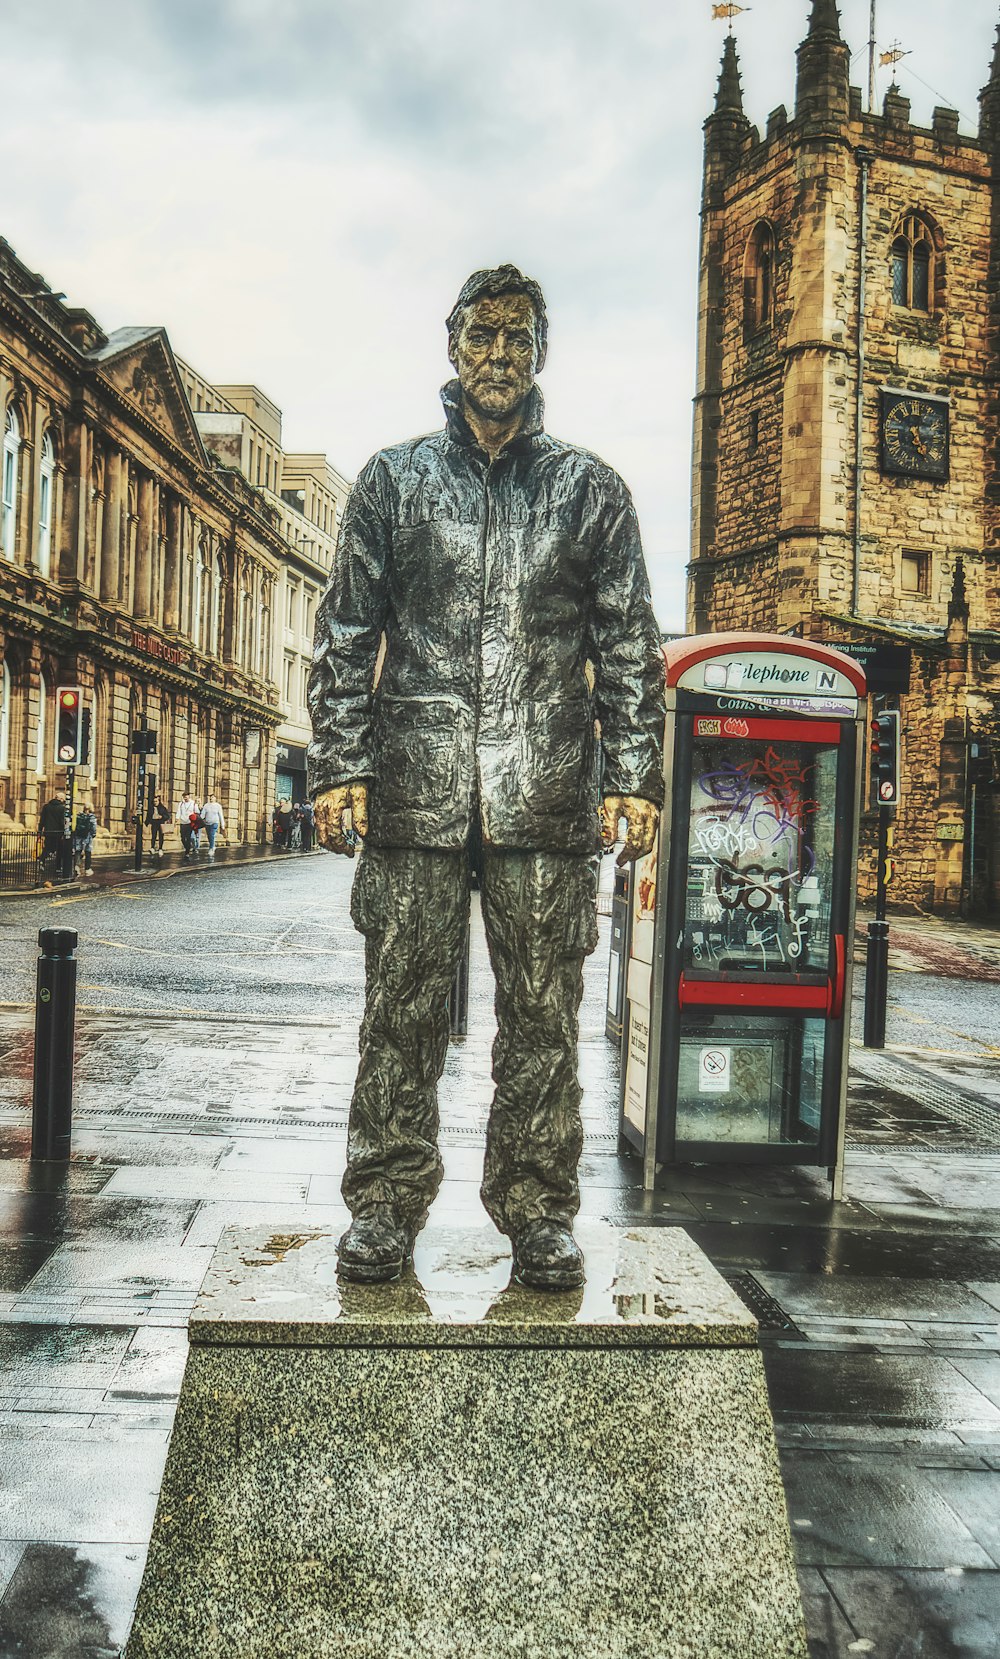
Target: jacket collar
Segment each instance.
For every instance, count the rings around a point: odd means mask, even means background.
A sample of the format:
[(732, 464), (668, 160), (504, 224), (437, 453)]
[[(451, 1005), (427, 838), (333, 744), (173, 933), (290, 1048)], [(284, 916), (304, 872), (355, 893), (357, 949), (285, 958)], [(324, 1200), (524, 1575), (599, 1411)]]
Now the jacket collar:
[[(441, 389), (441, 397), (445, 412), (447, 435), (456, 443), (464, 447), (478, 449), (479, 445), (463, 413), (460, 381), (456, 378), (447, 382)], [(536, 383), (529, 393), (524, 424), (517, 436), (505, 446), (503, 453), (522, 453), (531, 446), (531, 440), (542, 432), (544, 427), (544, 400)]]

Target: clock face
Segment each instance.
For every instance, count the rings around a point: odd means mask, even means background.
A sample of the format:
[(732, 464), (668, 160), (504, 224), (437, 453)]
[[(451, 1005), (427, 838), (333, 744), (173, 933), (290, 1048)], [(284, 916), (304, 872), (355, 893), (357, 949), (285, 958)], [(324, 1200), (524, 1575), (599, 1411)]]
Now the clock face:
[(948, 404), (940, 402), (882, 392), (882, 469), (888, 473), (943, 480), (948, 478), (949, 447)]

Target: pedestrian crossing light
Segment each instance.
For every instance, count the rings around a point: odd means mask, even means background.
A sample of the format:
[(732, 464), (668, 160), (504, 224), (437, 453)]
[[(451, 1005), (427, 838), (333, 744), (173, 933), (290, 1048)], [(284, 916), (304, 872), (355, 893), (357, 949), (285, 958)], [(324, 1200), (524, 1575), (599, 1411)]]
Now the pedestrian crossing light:
[(898, 711), (881, 711), (871, 722), (871, 769), (877, 803), (881, 807), (897, 806), (899, 798), (899, 773), (900, 717)]
[(74, 767), (83, 764), (83, 709), (82, 688), (78, 686), (62, 686), (57, 689), (56, 710), (55, 760), (58, 766)]

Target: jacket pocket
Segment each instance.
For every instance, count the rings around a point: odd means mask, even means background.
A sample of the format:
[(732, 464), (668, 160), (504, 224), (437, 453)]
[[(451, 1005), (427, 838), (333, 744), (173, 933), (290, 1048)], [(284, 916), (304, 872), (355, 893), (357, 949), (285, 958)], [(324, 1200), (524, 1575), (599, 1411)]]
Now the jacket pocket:
[(471, 715), (460, 703), (450, 698), (383, 696), (379, 700), (375, 730), (376, 770), (373, 786), (378, 810), (385, 813), (441, 812), (452, 807), (464, 772), (468, 773), (471, 766)]
[(596, 787), (596, 746), (593, 711), (587, 698), (574, 698), (559, 702), (527, 702), (522, 707), (519, 728), (520, 791), (526, 804), (533, 813), (559, 816), (579, 813)]

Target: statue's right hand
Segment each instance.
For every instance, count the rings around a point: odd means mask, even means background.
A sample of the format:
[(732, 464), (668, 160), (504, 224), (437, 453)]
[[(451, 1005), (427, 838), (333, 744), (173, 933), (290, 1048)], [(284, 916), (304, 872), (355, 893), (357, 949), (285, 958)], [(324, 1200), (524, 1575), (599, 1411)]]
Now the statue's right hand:
[(327, 850), (353, 857), (356, 851), (356, 844), (347, 838), (351, 827), (361, 839), (367, 835), (368, 827), (367, 786), (361, 782), (324, 791), (314, 800), (314, 816), (319, 845)]

